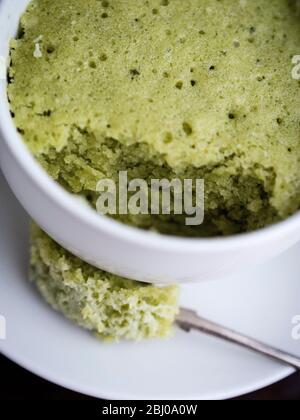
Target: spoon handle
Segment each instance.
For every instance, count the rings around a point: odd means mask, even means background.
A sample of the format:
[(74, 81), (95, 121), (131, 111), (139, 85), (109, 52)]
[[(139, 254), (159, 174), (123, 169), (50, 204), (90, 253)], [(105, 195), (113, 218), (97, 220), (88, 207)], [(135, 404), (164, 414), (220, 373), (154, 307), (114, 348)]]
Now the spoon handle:
[(217, 324), (200, 317), (196, 312), (182, 308), (176, 320), (177, 325), (182, 329), (188, 332), (191, 330), (197, 330), (202, 332), (225, 340), (234, 343), (251, 350), (264, 355), (281, 362), (294, 368), (300, 371), (300, 357), (295, 356), (265, 344), (256, 340)]

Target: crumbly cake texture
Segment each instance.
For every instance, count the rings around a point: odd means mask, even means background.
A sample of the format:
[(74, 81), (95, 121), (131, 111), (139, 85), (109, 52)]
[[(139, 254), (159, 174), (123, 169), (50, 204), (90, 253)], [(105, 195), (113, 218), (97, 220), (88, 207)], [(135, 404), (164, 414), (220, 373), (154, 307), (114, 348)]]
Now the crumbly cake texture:
[(159, 287), (122, 278), (97, 269), (83, 262), (66, 251), (58, 245), (36, 225), (31, 226), (31, 278), (46, 301), (55, 309), (61, 312), (67, 317), (83, 327), (93, 331), (102, 339), (110, 341), (117, 341), (121, 339), (138, 340), (152, 338), (165, 338), (172, 335), (172, 327), (178, 311), (178, 304), (179, 290), (178, 286)]
[(21, 21), (19, 35), (11, 44), (10, 83), (8, 89), (11, 108), (17, 127), (31, 150), (51, 176), (73, 193), (84, 195), (94, 204), (96, 183), (103, 178), (117, 179), (118, 170), (128, 170), (129, 178), (205, 178), (205, 223), (199, 227), (185, 227), (184, 216), (150, 216), (144, 215), (116, 216), (120, 220), (132, 225), (169, 234), (199, 236), (227, 235), (256, 229), (286, 218), (300, 208), (300, 143), (300, 83), (291, 77), (293, 56), (300, 53), (300, 25), (299, 2), (291, 0), (102, 0), (33, 0)]

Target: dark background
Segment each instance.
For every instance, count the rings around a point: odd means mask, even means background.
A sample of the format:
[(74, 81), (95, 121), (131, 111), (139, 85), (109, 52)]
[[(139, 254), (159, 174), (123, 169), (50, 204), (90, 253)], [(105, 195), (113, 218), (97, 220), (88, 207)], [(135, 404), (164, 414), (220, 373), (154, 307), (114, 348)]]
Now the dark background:
[[(1, 378), (0, 385), (0, 400), (20, 401), (31, 400), (42, 400), (46, 401), (63, 400), (94, 400), (93, 398), (78, 394), (50, 383), (30, 373), (16, 365), (7, 359), (0, 355), (0, 374)], [(300, 400), (300, 372), (287, 379), (264, 390), (239, 398), (242, 400)]]

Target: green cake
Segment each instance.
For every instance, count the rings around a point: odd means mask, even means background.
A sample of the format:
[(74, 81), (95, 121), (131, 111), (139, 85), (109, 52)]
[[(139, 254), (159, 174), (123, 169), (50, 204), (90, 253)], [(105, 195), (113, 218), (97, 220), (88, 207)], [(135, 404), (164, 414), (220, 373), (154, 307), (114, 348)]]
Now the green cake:
[(173, 235), (200, 236), (228, 235), (257, 229), (284, 219), (300, 208), (300, 83), (292, 78), (292, 58), (300, 53), (300, 24), (299, 1), (288, 0), (33, 0), (21, 20), (18, 37), (11, 42), (11, 61), (8, 91), (12, 114), (19, 131), (32, 152), (50, 175), (69, 191), (85, 197), (94, 205), (97, 199), (96, 186), (100, 179), (109, 178), (117, 181), (119, 170), (128, 170), (129, 179), (142, 178), (149, 182), (153, 178), (203, 178), (205, 182), (205, 223), (196, 227), (184, 226), (185, 215), (115, 215), (117, 219), (134, 226)]
[(31, 232), (31, 278), (34, 282), (45, 299), (51, 306), (81, 326), (93, 331), (101, 338), (105, 340), (114, 341), (121, 339), (138, 340), (149, 338), (160, 338), (169, 337), (172, 331), (172, 326), (178, 311), (178, 302), (179, 288), (175, 286), (159, 287), (118, 277), (95, 268), (83, 262), (66, 251), (58, 245), (40, 229), (36, 225), (32, 225)]

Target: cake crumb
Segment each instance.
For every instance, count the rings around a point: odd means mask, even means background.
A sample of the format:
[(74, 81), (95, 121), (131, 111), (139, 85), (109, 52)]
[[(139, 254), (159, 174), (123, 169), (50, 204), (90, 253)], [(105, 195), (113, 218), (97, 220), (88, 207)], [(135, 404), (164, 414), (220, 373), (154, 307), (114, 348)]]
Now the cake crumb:
[(43, 54), (42, 53), (40, 45), (40, 43), (43, 39), (43, 35), (39, 35), (33, 42), (35, 43), (35, 49), (33, 55), (36, 58), (41, 58)]
[(82, 327), (92, 331), (102, 340), (109, 341), (131, 340), (136, 341), (147, 339), (170, 338), (173, 334), (173, 325), (179, 310), (179, 287), (175, 285), (158, 286), (122, 278), (91, 266), (80, 260), (58, 245), (37, 226), (32, 224), (31, 228), (30, 269), (30, 277), (44, 298), (51, 306)]
[(1, 56), (0, 57), (0, 80), (5, 80), (6, 78), (6, 62), (5, 57)]
[(40, 46), (40, 44), (38, 43), (35, 44), (35, 49), (33, 55), (36, 59), (37, 57), (37, 59), (42, 57), (43, 56)]

